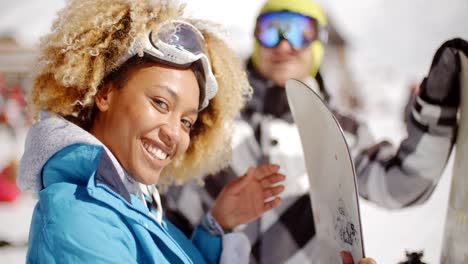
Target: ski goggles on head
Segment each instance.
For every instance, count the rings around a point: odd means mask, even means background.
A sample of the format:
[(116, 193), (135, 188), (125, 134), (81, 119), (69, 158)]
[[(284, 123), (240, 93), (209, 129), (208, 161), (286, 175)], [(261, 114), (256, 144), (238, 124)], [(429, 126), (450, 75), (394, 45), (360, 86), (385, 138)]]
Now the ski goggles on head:
[[(199, 110), (202, 110), (208, 106), (209, 102), (216, 94), (218, 90), (218, 86), (215, 78), (212, 72), (210, 63), (207, 54), (205, 40), (201, 32), (188, 22), (178, 20), (174, 20), (162, 24), (157, 31), (150, 31), (147, 36), (143, 41), (143, 50), (144, 54), (154, 59), (158, 62), (180, 68), (186, 68), (196, 61), (200, 61), (203, 67), (205, 78), (205, 87), (200, 87), (200, 101)], [(137, 47), (132, 47), (123, 59), (122, 63), (134, 56), (138, 54)]]
[(318, 40), (324, 43), (327, 41), (327, 32), (325, 28), (321, 27), (315, 19), (301, 14), (287, 11), (281, 11), (277, 12), (268, 12), (258, 17), (255, 32), (255, 37), (261, 45), (267, 48), (272, 48), (278, 45), (281, 40), (285, 38), (295, 50), (300, 50), (310, 45), (313, 41)]

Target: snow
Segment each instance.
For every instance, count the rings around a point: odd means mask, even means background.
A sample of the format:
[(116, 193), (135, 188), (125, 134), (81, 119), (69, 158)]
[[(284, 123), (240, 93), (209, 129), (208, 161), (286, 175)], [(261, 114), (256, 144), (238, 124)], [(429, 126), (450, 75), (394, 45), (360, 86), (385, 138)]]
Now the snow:
[(1, 221), (0, 230), (0, 240), (7, 241), (14, 246), (11, 247), (0, 247), (0, 263), (24, 263), (26, 254), (26, 246), (31, 218), (33, 210), (36, 200), (30, 196), (24, 195), (13, 203), (0, 203), (0, 217)]
[[(468, 25), (465, 20), (468, 9), (468, 1), (464, 0), (365, 0), (357, 1), (335, 0), (318, 0), (349, 44), (348, 50), (350, 69), (364, 99), (364, 108), (360, 114), (367, 122), (377, 139), (387, 139), (397, 144), (405, 135), (402, 119), (402, 110), (411, 84), (419, 81), (429, 68), (433, 54), (438, 46), (447, 39), (458, 36), (468, 39)], [(374, 258), (380, 263), (396, 263), (405, 259), (404, 250), (415, 251), (424, 250), (424, 261), (431, 263), (439, 263), (443, 232), (451, 174), (451, 164), (444, 174), (432, 197), (423, 205), (396, 211), (388, 211), (361, 199), (361, 210), (366, 254)], [(227, 26), (231, 45), (244, 58), (249, 54), (252, 44), (252, 31), (255, 15), (263, 1), (241, 0), (234, 1), (194, 0), (187, 0), (189, 13), (195, 16), (217, 21)], [(23, 0), (7, 1), (1, 0), (0, 5), (0, 33), (9, 33), (16, 37), (21, 45), (33, 48), (41, 35), (48, 31), (56, 10), (64, 5), (64, 0), (39, 0), (31, 1)], [(27, 241), (28, 228), (35, 201), (26, 195), (13, 204), (0, 204), (0, 239), (9, 239), (16, 247), (0, 248), (0, 263), (23, 263), (27, 248), (21, 245)], [(21, 155), (23, 133), (13, 140), (7, 135), (0, 133), (0, 165), (6, 164), (8, 155)], [(7, 149), (12, 151), (6, 154)]]

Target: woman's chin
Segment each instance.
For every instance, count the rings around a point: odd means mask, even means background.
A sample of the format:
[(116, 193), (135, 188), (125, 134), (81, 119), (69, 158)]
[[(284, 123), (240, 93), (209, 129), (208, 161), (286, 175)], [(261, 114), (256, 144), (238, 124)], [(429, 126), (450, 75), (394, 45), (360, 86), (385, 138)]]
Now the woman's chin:
[(138, 172), (133, 175), (134, 180), (140, 183), (147, 185), (156, 184), (160, 176), (161, 172), (160, 171), (156, 171), (147, 169), (146, 170), (142, 170)]

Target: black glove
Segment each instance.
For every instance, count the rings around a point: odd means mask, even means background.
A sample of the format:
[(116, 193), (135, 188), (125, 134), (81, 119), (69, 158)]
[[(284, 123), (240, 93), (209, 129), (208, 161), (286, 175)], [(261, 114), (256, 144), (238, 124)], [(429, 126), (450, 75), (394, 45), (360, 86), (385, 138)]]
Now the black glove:
[(434, 104), (457, 107), (459, 105), (460, 95), (460, 88), (459, 79), (461, 68), (459, 53), (462, 52), (468, 57), (468, 42), (460, 38), (456, 38), (446, 42), (439, 48), (434, 56), (428, 76), (423, 81), (421, 85), (421, 98), (429, 103)]

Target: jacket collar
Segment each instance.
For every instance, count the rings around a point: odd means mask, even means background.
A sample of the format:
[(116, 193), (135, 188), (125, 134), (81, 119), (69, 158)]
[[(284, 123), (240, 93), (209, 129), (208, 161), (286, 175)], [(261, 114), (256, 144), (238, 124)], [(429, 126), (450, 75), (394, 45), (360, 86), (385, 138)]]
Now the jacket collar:
[(114, 192), (119, 195), (129, 203), (131, 203), (130, 193), (124, 183), (125, 180), (128, 181), (125, 177), (125, 172), (124, 174), (123, 169), (119, 170), (120, 165), (115, 164), (111, 157), (112, 154), (103, 151), (100, 158), (96, 171), (95, 176), (96, 183), (105, 185), (111, 189)]
[[(267, 79), (260, 74), (253, 64), (252, 59), (248, 59), (246, 68), (248, 75), (249, 82), (253, 89), (253, 94), (251, 99), (247, 103), (243, 113), (244, 117), (250, 119), (254, 113), (259, 113), (266, 115), (270, 115), (276, 118), (282, 118), (289, 122), (292, 122), (292, 117), (289, 106), (285, 87), (276, 85), (273, 81)], [(312, 77), (305, 82), (316, 82), (317, 85), (311, 85), (311, 87), (319, 87), (317, 93), (321, 94), (324, 99), (328, 101), (328, 94), (323, 84), (323, 83), (320, 73), (318, 71), (316, 80)]]
[(283, 118), (288, 115), (290, 115), (290, 111), (284, 87), (275, 85), (272, 81), (264, 78), (255, 68), (251, 60), (248, 61), (247, 68), (248, 78), (253, 90), (253, 94), (251, 100), (248, 101), (243, 114), (250, 118), (255, 113), (260, 113), (264, 115), (270, 115), (277, 118)]

